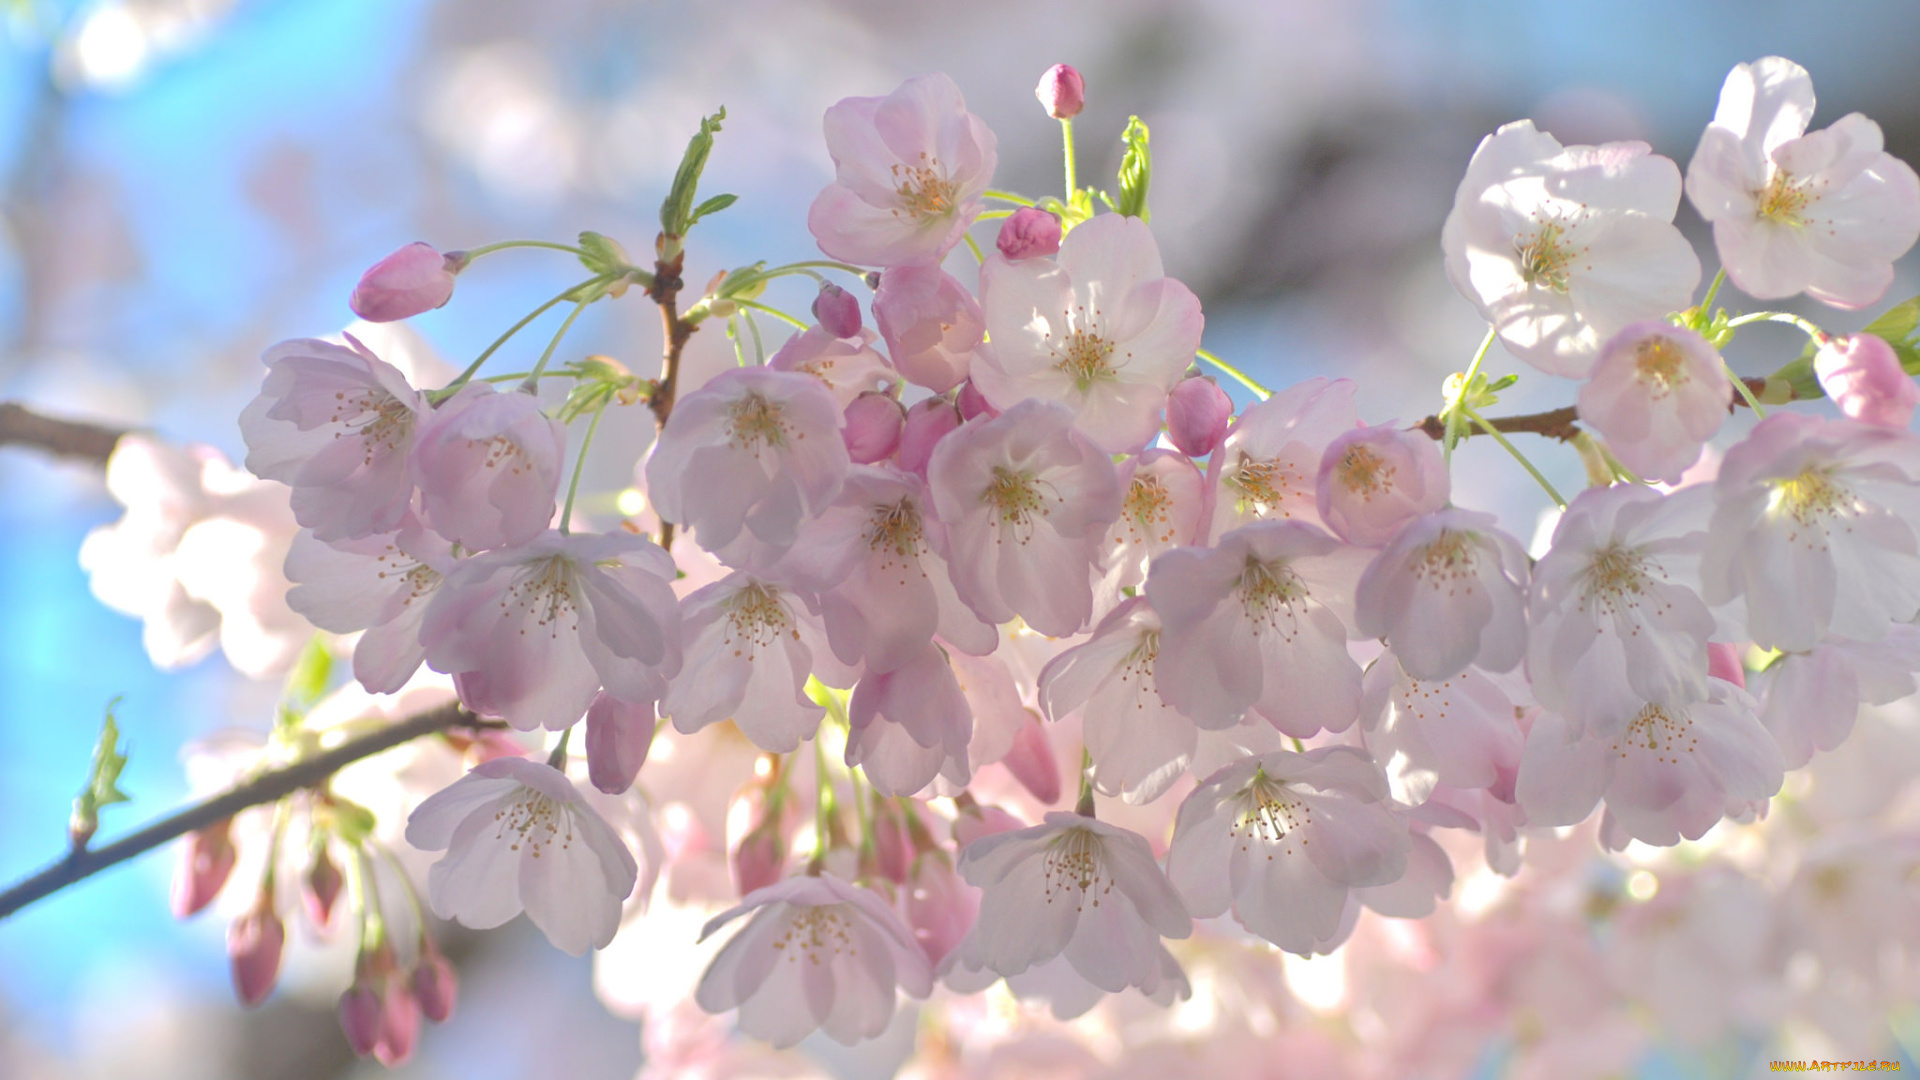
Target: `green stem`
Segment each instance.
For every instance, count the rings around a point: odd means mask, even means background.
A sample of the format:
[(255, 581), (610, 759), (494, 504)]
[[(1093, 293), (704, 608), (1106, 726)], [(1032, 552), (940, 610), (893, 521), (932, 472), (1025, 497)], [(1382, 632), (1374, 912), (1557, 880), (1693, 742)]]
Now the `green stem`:
[(1062, 128), (1065, 188), (1067, 205), (1072, 206), (1077, 189), (1077, 172), (1072, 120), (1064, 117), (1061, 121)]
[(591, 302), (590, 300), (576, 301), (574, 307), (553, 336), (523, 384), (523, 388), (529, 392), (537, 390), (538, 380), (557, 348), (568, 332), (572, 324)]
[(547, 762), (549, 766), (558, 770), (564, 771), (567, 761), (569, 741), (574, 728), (570, 726), (562, 731), (561, 737), (548, 757)]
[(994, 189), (989, 189), (982, 193), (985, 198), (1006, 202), (1025, 207), (1030, 207), (1035, 205), (1034, 201), (1023, 196), (1011, 192)]
[(1794, 326), (1810, 337), (1816, 345), (1824, 343), (1829, 337), (1820, 327), (1799, 316), (1784, 312), (1759, 312), (1746, 315), (1730, 320), (1727, 324), (1728, 330), (1763, 321), (1779, 322)]
[(834, 794), (823, 740), (817, 732), (813, 740), (816, 764), (816, 850), (812, 861), (816, 867), (822, 864), (830, 844), (830, 833), (829, 818), (834, 808)]
[(1699, 326), (1705, 326), (1711, 319), (1711, 307), (1727, 277), (1726, 271), (1723, 266), (1717, 273), (1705, 295), (1697, 307), (1699, 314)]
[(580, 447), (562, 511), (559, 530), (564, 535), (569, 535), (572, 513), (589, 446), (593, 440), (599, 423), (607, 408), (607, 402), (604, 402), (594, 411)]
[(1462, 413), (1476, 424), (1509, 452), (1562, 509), (1566, 508), (1567, 502), (1536, 467), (1491, 424), (1474, 411), (1462, 404), (1459, 408)]
[(518, 321), (498, 337), (454, 380), (446, 386), (429, 394), (430, 400), (436, 404), (449, 397), (467, 383), (493, 354), (521, 330), (548, 310), (565, 301), (578, 290), (598, 279), (592, 278), (574, 285), (551, 298)]
[(464, 254), (469, 262), (496, 251), (514, 248), (537, 248), (563, 251), (579, 256), (587, 255), (585, 251), (577, 246), (554, 242), (533, 240), (509, 240), (496, 242), (465, 250)]
[(809, 325), (797, 318), (777, 308), (756, 301), (741, 299), (735, 299), (734, 303), (742, 307), (763, 312), (772, 316), (802, 331), (809, 329)]
[(727, 335), (734, 348), (737, 366), (743, 368), (748, 366), (743, 345), (739, 333), (739, 318), (737, 314), (728, 317), (727, 326)]
[(1010, 210), (989, 210), (977, 215), (975, 219), (975, 223), (987, 221), (1004, 219), (1010, 217), (1015, 212)]
[(1473, 379), (1477, 376), (1487, 354), (1497, 336), (1497, 330), (1490, 325), (1459, 385), (1459, 399), (1449, 403), (1443, 412), (1447, 427), (1443, 444), (1445, 462), (1450, 467), (1451, 453), (1455, 444), (1462, 435), (1460, 414), (1465, 408), (1464, 403), (1467, 395), (1471, 393)]
[(1091, 818), (1095, 817), (1094, 791), (1091, 777), (1092, 769), (1092, 761), (1090, 751), (1083, 748), (1079, 790), (1076, 802), (1076, 813), (1081, 816)]
[(1767, 414), (1761, 404), (1747, 386), (1745, 380), (1736, 373), (1722, 357), (1722, 367), (1739, 394), (1757, 418), (1764, 418)]
[(754, 341), (756, 353), (756, 365), (764, 365), (766, 361), (766, 354), (763, 341), (751, 308), (742, 311), (746, 323)]
[(1210, 351), (1198, 348), (1195, 355), (1235, 379), (1264, 401), (1271, 396), (1271, 391), (1235, 367), (1222, 360)]
[(985, 259), (984, 254), (980, 246), (970, 234), (963, 234), (965, 240), (969, 248), (976, 258), (977, 262), (983, 264)]

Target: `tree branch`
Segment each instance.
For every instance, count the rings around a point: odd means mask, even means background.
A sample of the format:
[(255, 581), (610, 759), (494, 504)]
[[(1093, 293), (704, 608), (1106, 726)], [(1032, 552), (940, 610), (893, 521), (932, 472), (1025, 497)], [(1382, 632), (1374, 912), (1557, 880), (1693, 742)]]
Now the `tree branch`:
[[(1529, 433), (1554, 438), (1564, 442), (1572, 440), (1579, 432), (1577, 407), (1567, 406), (1557, 409), (1523, 415), (1487, 418), (1487, 423), (1502, 433)], [(1437, 441), (1445, 437), (1446, 423), (1437, 415), (1430, 415), (1414, 427)], [(1766, 390), (1768, 380), (1763, 377), (1742, 379), (1757, 397)], [(1747, 403), (1741, 396), (1735, 395), (1731, 406), (1743, 406)], [(1469, 428), (1462, 433), (1463, 438), (1479, 433)]]
[(37, 448), (62, 457), (76, 458), (103, 466), (126, 430), (89, 423), (58, 419), (35, 412), (15, 402), (0, 402), (0, 446), (17, 445)]
[[(655, 414), (657, 429), (664, 429), (676, 400), (678, 375), (685, 346), (698, 326), (679, 316), (676, 299), (683, 285), (684, 250), (679, 250), (669, 259), (656, 260), (654, 277), (645, 292), (659, 306), (663, 328), (663, 353), (662, 374), (647, 403)], [(676, 524), (662, 520), (659, 541), (662, 549), (671, 550)]]
[(75, 847), (66, 857), (0, 893), (0, 920), (29, 904), (107, 868), (252, 807), (276, 802), (304, 788), (320, 784), (344, 767), (417, 738), (456, 727), (485, 728), (495, 723), (481, 720), (456, 702), (403, 719), (289, 766), (260, 775), (225, 792), (192, 805), (129, 836), (99, 848)]

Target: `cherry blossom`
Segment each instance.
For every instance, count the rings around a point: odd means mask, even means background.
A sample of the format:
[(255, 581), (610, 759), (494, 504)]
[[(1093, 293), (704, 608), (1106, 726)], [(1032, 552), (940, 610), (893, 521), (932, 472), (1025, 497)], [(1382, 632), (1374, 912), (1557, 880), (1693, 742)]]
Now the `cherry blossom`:
[(1385, 766), (1394, 797), (1410, 804), (1425, 803), (1436, 787), (1492, 790), (1497, 798), (1511, 799), (1524, 741), (1514, 702), (1494, 678), (1472, 667), (1445, 680), (1425, 681), (1409, 676), (1389, 649), (1366, 670), (1360, 714), (1366, 747)]
[(550, 532), (521, 547), (493, 551), (463, 560), (429, 601), (420, 633), (428, 665), (454, 676), (464, 702), (479, 714), (502, 717), (521, 731), (544, 726), (559, 731), (579, 720), (601, 687), (628, 703), (652, 702), (663, 696), (682, 659), (679, 612), (668, 583), (675, 572), (671, 559), (648, 540), (628, 534), (572, 535)]
[(892, 363), (907, 381), (943, 394), (969, 377), (977, 350), (983, 343), (986, 326), (979, 302), (959, 282), (936, 267), (900, 267), (883, 272), (873, 300), (874, 318), (886, 343)]
[(971, 777), (969, 743), (973, 741), (975, 715), (943, 650), (933, 643), (922, 645), (912, 658), (890, 672), (866, 674), (855, 687), (846, 707), (849, 729), (846, 764), (863, 766), (875, 790), (885, 795), (908, 796), (917, 794), (939, 775), (963, 788)]
[(364, 687), (375, 693), (394, 693), (407, 683), (425, 657), (419, 634), (430, 598), (457, 564), (450, 543), (409, 515), (396, 532), (325, 544), (305, 529), (295, 537), (286, 560), (286, 575), (294, 583), (287, 595), (287, 604), (322, 629), (342, 633), (365, 630), (354, 650), (354, 675)]
[(1063, 237), (1061, 219), (1053, 212), (1033, 207), (1021, 207), (1004, 221), (996, 239), (996, 248), (1008, 261), (1055, 255), (1059, 251)]
[(818, 620), (816, 599), (739, 571), (694, 592), (681, 603), (684, 663), (660, 705), (679, 731), (689, 734), (723, 720), (732, 719), (746, 736), (763, 749), (775, 753), (792, 752), (802, 739), (810, 739), (826, 711), (804, 694), (816, 650), (825, 652), (825, 632)]
[(1085, 103), (1085, 85), (1081, 73), (1071, 65), (1055, 64), (1044, 72), (1036, 88), (1036, 96), (1048, 113), (1057, 119), (1070, 120), (1083, 110)]
[(981, 302), (991, 346), (980, 354), (972, 377), (989, 402), (1003, 410), (1028, 397), (1061, 402), (1074, 410), (1076, 427), (1098, 446), (1113, 453), (1142, 449), (1156, 435), (1167, 396), (1194, 360), (1204, 322), (1198, 299), (1182, 283), (1164, 276), (1158, 248), (1146, 224), (1137, 218), (1107, 213), (1081, 224), (1067, 235), (1055, 260), (991, 258), (981, 270)]
[(606, 821), (590, 807), (578, 789), (557, 769), (521, 758), (503, 757), (481, 764), (451, 786), (421, 802), (408, 819), (406, 840), (422, 850), (447, 852), (429, 871), (429, 893), (434, 913), (478, 930), (502, 925), (523, 910), (556, 947), (575, 956), (610, 942), (619, 926), (622, 901), (632, 893), (639, 873), (637, 861)]
[(816, 326), (789, 338), (767, 361), (768, 369), (812, 374), (827, 386), (838, 406), (844, 410), (855, 400), (868, 392), (890, 389), (898, 378), (886, 359), (872, 347), (873, 333), (858, 329), (856, 312), (856, 330), (843, 337), (835, 337), (822, 326)]
[(1492, 515), (1448, 508), (1413, 521), (1367, 567), (1356, 590), (1356, 629), (1365, 636), (1385, 638), (1410, 676), (1435, 681), (1453, 677), (1471, 664), (1492, 672), (1505, 672), (1519, 664), (1526, 651), (1525, 593), (1528, 571), (1526, 554), (1515, 540), (1495, 528)]
[(1079, 713), (1087, 752), (1091, 755), (1093, 784), (1102, 794), (1122, 796), (1128, 803), (1143, 804), (1158, 798), (1185, 772), (1198, 739), (1193, 721), (1168, 704), (1159, 691), (1155, 673), (1161, 646), (1162, 623), (1144, 596), (1123, 601), (1099, 623), (1087, 641), (1061, 652), (1039, 673), (1037, 698), (1047, 718), (1057, 721)]
[(1223, 440), (1234, 411), (1232, 400), (1211, 376), (1190, 374), (1170, 390), (1166, 408), (1166, 426), (1169, 441), (1183, 453), (1195, 458), (1208, 456)]
[(1191, 913), (1204, 919), (1230, 911), (1243, 927), (1287, 951), (1303, 955), (1331, 952), (1353, 927), (1347, 911), (1353, 888), (1391, 884), (1405, 874), (1410, 843), (1406, 828), (1384, 806), (1388, 786), (1379, 768), (1363, 751), (1350, 747), (1327, 747), (1299, 754), (1284, 751), (1246, 758), (1211, 775), (1181, 805), (1167, 862), (1168, 875)]
[(1403, 431), (1390, 424), (1349, 430), (1334, 439), (1323, 454), (1316, 479), (1319, 515), (1329, 529), (1348, 542), (1363, 547), (1384, 547), (1407, 521), (1442, 508), (1449, 502), (1451, 484), (1444, 460), (1432, 439), (1418, 431)]
[(808, 227), (826, 255), (848, 262), (886, 267), (935, 265), (952, 249), (981, 210), (981, 196), (990, 182), (997, 160), (995, 135), (967, 109), (958, 87), (946, 75), (935, 74), (909, 79), (887, 97), (848, 97), (827, 110), (824, 124), (826, 144), (836, 168), (836, 180), (817, 196), (808, 214)]
[(1103, 614), (1120, 601), (1128, 589), (1136, 589), (1146, 580), (1149, 563), (1161, 553), (1198, 542), (1206, 514), (1204, 477), (1185, 455), (1161, 449), (1150, 449), (1121, 463), (1118, 472), (1123, 489), (1122, 514), (1108, 530), (1100, 555), (1103, 564), (1095, 598), (1095, 615)]
[(1603, 343), (1628, 325), (1687, 307), (1700, 277), (1700, 264), (1690, 245), (1672, 223), (1681, 193), (1681, 176), (1675, 164), (1637, 141), (1566, 147), (1525, 119), (1502, 126), (1477, 147), (1441, 232), (1448, 278), (1494, 327), (1509, 352), (1544, 372), (1581, 379), (1589, 372)]
[(1210, 536), (1218, 536), (1235, 527), (1266, 518), (1298, 518), (1310, 522), (1317, 521), (1317, 477), (1325, 450), (1335, 437), (1359, 425), (1353, 399), (1355, 385), (1351, 380), (1314, 377), (1282, 390), (1244, 409), (1228, 430), (1221, 448), (1209, 458), (1208, 479), (1214, 490)]
[(1849, 419), (1891, 428), (1907, 428), (1916, 405), (1920, 405), (1920, 386), (1903, 368), (1898, 356), (1884, 338), (1864, 333), (1830, 339), (1818, 348), (1813, 366), (1822, 390)]
[(542, 412), (539, 401), (527, 392), (499, 392), (489, 383), (469, 383), (426, 418), (417, 432), (411, 459), (414, 480), (419, 486), (422, 517), (433, 530), (467, 549), (480, 550), (524, 544), (547, 529), (553, 517), (566, 444), (565, 427)]
[(1750, 296), (1767, 301), (1804, 293), (1840, 308), (1860, 308), (1879, 300), (1892, 281), (1892, 264), (1920, 238), (1920, 179), (1909, 166), (1884, 151), (1880, 127), (1859, 113), (1849, 114), (1822, 131), (1806, 133), (1815, 108), (1809, 73), (1789, 60), (1772, 56), (1733, 67), (1723, 86), (1714, 118), (1703, 134), (1687, 173), (1686, 192), (1702, 216), (1713, 224), (1716, 247), (1731, 280)]
[(1734, 391), (1719, 354), (1699, 333), (1662, 322), (1641, 322), (1626, 327), (1607, 341), (1578, 399), (1579, 417), (1599, 432), (1618, 461), (1644, 479), (1676, 483), (1699, 458), (1702, 448), (1724, 422)]
[(752, 913), (746, 925), (725, 944), (701, 978), (695, 1000), (710, 1014), (738, 1008), (740, 1029), (777, 1047), (790, 1047), (817, 1029), (840, 1043), (851, 1045), (879, 1035), (893, 1019), (897, 990), (923, 1000), (931, 991), (931, 973), (925, 954), (899, 916), (872, 892), (824, 875), (791, 878), (749, 894), (740, 905), (711, 918), (702, 931), (703, 939), (743, 915)]
[(1725, 455), (1715, 488), (1716, 503), (1701, 567), (1704, 599), (1714, 606), (1744, 596), (1750, 635), (1759, 646), (1801, 653), (1812, 649), (1825, 632), (1864, 642), (1880, 641), (1892, 624), (1910, 622), (1920, 610), (1920, 547), (1914, 523), (1919, 521), (1920, 442), (1910, 433), (1854, 422), (1775, 411)]
[(1835, 751), (1852, 731), (1862, 704), (1887, 704), (1913, 694), (1916, 686), (1915, 672), (1920, 672), (1920, 629), (1910, 624), (1894, 625), (1884, 641), (1868, 644), (1830, 636), (1809, 653), (1783, 653), (1763, 675), (1765, 690), (1760, 718), (1778, 745), (1787, 769), (1802, 768), (1813, 758), (1815, 751)]
[(463, 253), (443, 254), (425, 242), (416, 242), (402, 247), (377, 262), (365, 272), (353, 291), (348, 304), (355, 314), (371, 322), (388, 322), (407, 318), (445, 305), (453, 294), (456, 276), (468, 261)]
[(1121, 493), (1115, 471), (1107, 456), (1074, 429), (1072, 412), (1057, 403), (1027, 399), (994, 418), (972, 420), (936, 445), (928, 471), (934, 504), (948, 532), (954, 586), (961, 599), (985, 621), (1000, 624), (1018, 615), (1042, 633), (1062, 637), (1077, 632), (1090, 618), (1092, 603), (1090, 576), (1104, 531), (1120, 514)]

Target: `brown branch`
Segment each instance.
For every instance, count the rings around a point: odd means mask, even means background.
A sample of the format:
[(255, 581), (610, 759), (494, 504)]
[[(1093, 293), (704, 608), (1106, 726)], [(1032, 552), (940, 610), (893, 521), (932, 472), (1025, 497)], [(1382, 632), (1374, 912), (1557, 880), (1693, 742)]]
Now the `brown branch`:
[[(1557, 409), (1515, 416), (1486, 418), (1488, 424), (1502, 433), (1531, 433), (1569, 442), (1579, 434), (1577, 407), (1568, 406)], [(1414, 427), (1437, 441), (1445, 437), (1446, 423), (1437, 415), (1430, 415)], [(1741, 380), (1758, 398), (1767, 388), (1767, 378), (1760, 377)], [(1469, 426), (1462, 431), (1462, 438), (1483, 433)], [(1746, 405), (1745, 398), (1736, 394), (1730, 407)]]
[(59, 419), (41, 414), (15, 402), (0, 402), (0, 446), (13, 445), (34, 447), (58, 456), (80, 459), (103, 467), (126, 430), (92, 423)]
[(265, 773), (223, 793), (193, 804), (124, 838), (99, 848), (76, 847), (62, 859), (0, 893), (0, 919), (69, 885), (186, 834), (227, 819), (242, 810), (279, 801), (301, 789), (318, 785), (348, 765), (426, 735), (457, 727), (494, 727), (495, 723), (481, 720), (455, 702), (406, 718), (286, 767)]
[[(684, 251), (677, 249), (672, 258), (657, 260), (653, 279), (645, 292), (660, 308), (663, 330), (663, 353), (662, 374), (647, 403), (655, 414), (657, 428), (663, 430), (670, 416), (677, 397), (677, 383), (684, 349), (698, 326), (681, 317), (677, 307), (677, 297), (683, 286)], [(659, 543), (664, 550), (671, 550), (676, 524), (662, 520)]]

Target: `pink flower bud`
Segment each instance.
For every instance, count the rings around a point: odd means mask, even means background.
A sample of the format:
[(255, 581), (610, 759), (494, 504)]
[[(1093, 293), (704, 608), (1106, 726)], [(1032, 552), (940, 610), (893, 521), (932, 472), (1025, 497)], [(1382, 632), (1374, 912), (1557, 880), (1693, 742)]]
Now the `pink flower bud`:
[(653, 703), (638, 705), (621, 700), (602, 690), (596, 694), (586, 713), (585, 741), (590, 782), (599, 790), (610, 795), (620, 795), (630, 787), (647, 757), (656, 729), (656, 711)]
[(990, 804), (978, 804), (963, 808), (953, 821), (952, 832), (956, 844), (962, 847), (984, 837), (1026, 828), (1026, 823), (1005, 810)]
[(925, 478), (928, 462), (936, 443), (961, 425), (961, 416), (954, 405), (942, 398), (930, 398), (909, 409), (901, 432), (897, 455), (897, 464), (903, 469)]
[(914, 862), (907, 885), (907, 916), (915, 936), (932, 964), (937, 966), (953, 950), (972, 927), (978, 915), (981, 892), (958, 877), (950, 858), (942, 850), (922, 854)]
[(1017, 731), (1012, 746), (1001, 762), (1027, 790), (1043, 805), (1051, 805), (1059, 800), (1061, 793), (1061, 781), (1057, 762), (1050, 742), (1038, 716), (1029, 709), (1026, 723)]
[(236, 854), (230, 839), (230, 820), (224, 820), (188, 836), (179, 849), (180, 855), (172, 882), (171, 907), (174, 917), (183, 919), (197, 913), (213, 900), (225, 883), (234, 866)]
[(845, 408), (845, 424), (842, 433), (851, 461), (856, 464), (871, 464), (885, 459), (893, 454), (900, 442), (906, 413), (897, 401), (885, 392), (868, 391), (860, 394)]
[(1193, 376), (1184, 379), (1173, 388), (1166, 403), (1166, 425), (1170, 440), (1183, 453), (1191, 457), (1207, 456), (1220, 445), (1234, 411), (1232, 400), (1211, 376)]
[(399, 249), (381, 260), (365, 272), (351, 295), (350, 307), (357, 316), (371, 322), (389, 322), (403, 319), (446, 305), (453, 293), (456, 275), (467, 261), (462, 253), (443, 254), (424, 242), (415, 242)]
[(872, 825), (874, 836), (874, 855), (877, 871), (896, 883), (905, 884), (914, 855), (912, 841), (903, 815), (897, 803), (890, 799), (875, 798)]
[(344, 879), (340, 869), (331, 859), (325, 849), (321, 848), (315, 852), (314, 861), (303, 883), (302, 896), (308, 915), (315, 925), (324, 927), (330, 922), (331, 912), (344, 884)]
[(341, 996), (338, 1010), (340, 1024), (350, 1046), (357, 1056), (370, 1055), (380, 1040), (382, 1024), (382, 1004), (380, 996), (372, 985), (358, 981)]
[(838, 286), (830, 283), (823, 283), (812, 305), (812, 313), (820, 327), (835, 338), (852, 338), (859, 334), (862, 324), (860, 303), (854, 296)]
[(1711, 642), (1707, 646), (1709, 676), (1730, 682), (1745, 689), (1746, 684), (1744, 664), (1740, 647), (1732, 644)]
[(963, 421), (971, 420), (984, 414), (990, 419), (998, 416), (1000, 412), (989, 403), (973, 381), (969, 379), (961, 384), (959, 391), (956, 395), (955, 402)]
[(1060, 249), (1063, 233), (1060, 219), (1051, 212), (1033, 207), (1025, 207), (1017, 210), (1004, 221), (995, 243), (1003, 256), (1009, 260), (1017, 260), (1056, 255)]
[(419, 963), (412, 975), (412, 991), (423, 1014), (435, 1023), (443, 1023), (451, 1016), (457, 995), (457, 978), (452, 965), (429, 942), (425, 945)]
[(1054, 118), (1065, 120), (1077, 116), (1083, 109), (1085, 102), (1085, 92), (1083, 76), (1073, 67), (1066, 64), (1056, 64), (1047, 70), (1040, 79), (1035, 92), (1039, 101)]
[(263, 894), (254, 908), (229, 925), (227, 944), (236, 994), (243, 1005), (255, 1006), (267, 997), (275, 985), (285, 943), (284, 925), (273, 909), (270, 897)]
[(1874, 335), (1862, 333), (1828, 339), (1815, 356), (1814, 369), (1821, 388), (1848, 418), (1875, 425), (1896, 428), (1906, 428), (1920, 399), (1920, 386), (1904, 371), (1896, 353), (1886, 341)]
[(380, 1037), (373, 1051), (375, 1058), (384, 1065), (391, 1067), (407, 1061), (411, 1056), (416, 1042), (420, 1018), (420, 1008), (411, 991), (409, 981), (395, 977), (387, 979), (381, 996)]
[(784, 830), (785, 807), (782, 799), (769, 797), (777, 782), (777, 765), (775, 771), (741, 789), (729, 813), (730, 831), (744, 821), (745, 831), (729, 852), (729, 862), (738, 894), (744, 896), (756, 890), (776, 883), (784, 877), (788, 848)]

